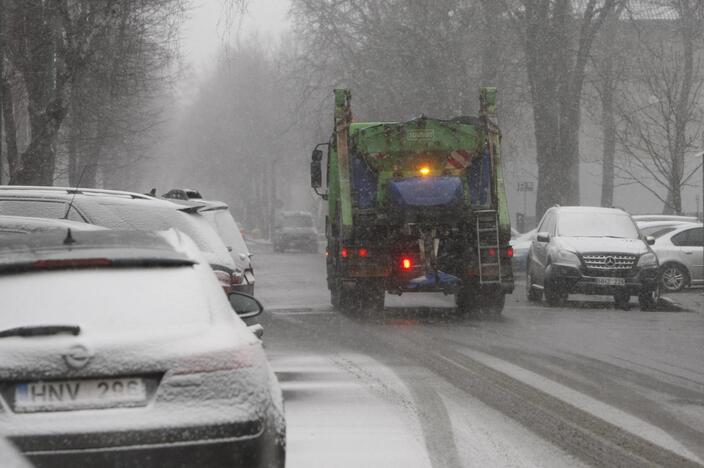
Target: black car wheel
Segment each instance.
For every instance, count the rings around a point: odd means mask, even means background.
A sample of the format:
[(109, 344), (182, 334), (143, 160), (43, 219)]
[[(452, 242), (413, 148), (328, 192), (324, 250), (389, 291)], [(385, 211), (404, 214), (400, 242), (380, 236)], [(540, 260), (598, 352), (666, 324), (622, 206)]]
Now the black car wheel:
[(658, 285), (654, 289), (650, 289), (646, 290), (640, 292), (638, 296), (639, 303), (641, 310), (646, 311), (651, 311), (656, 309), (660, 294)]
[(660, 272), (661, 284), (665, 292), (679, 292), (684, 288), (688, 281), (688, 273), (682, 266), (674, 263), (670, 263), (663, 266)]
[(534, 281), (529, 268), (527, 272), (526, 283), (526, 293), (528, 301), (533, 302), (538, 302), (542, 300), (543, 291), (533, 287)]
[(626, 309), (629, 307), (630, 295), (627, 291), (619, 291), (613, 295), (615, 303), (616, 308), (621, 309)]
[(558, 306), (562, 304), (567, 298), (568, 294), (565, 292), (559, 289), (558, 285), (549, 281), (546, 278), (543, 291), (545, 298), (546, 302), (551, 306)]

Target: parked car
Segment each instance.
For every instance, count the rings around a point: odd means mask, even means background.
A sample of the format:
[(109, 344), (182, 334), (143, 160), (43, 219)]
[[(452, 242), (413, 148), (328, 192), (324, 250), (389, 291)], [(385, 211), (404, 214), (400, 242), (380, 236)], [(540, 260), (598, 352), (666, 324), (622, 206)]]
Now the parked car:
[(700, 221), (694, 216), (668, 215), (632, 215), (632, 219), (637, 222), (656, 221), (670, 221), (691, 222), (695, 222)]
[(511, 239), (510, 244), (513, 248), (512, 267), (515, 271), (525, 271), (526, 269), (529, 250), (532, 243), (537, 233), (537, 229), (532, 230), (522, 234), (518, 234), (516, 237)]
[(683, 221), (671, 220), (669, 221), (636, 221), (637, 226), (643, 235), (647, 236), (651, 236), (657, 239), (659, 237), (675, 229), (681, 225), (691, 223), (688, 221)]
[(626, 307), (631, 295), (637, 295), (642, 309), (647, 310), (655, 307), (658, 295), (658, 260), (650, 245), (655, 240), (642, 237), (630, 216), (620, 209), (593, 207), (553, 207), (546, 212), (539, 225), (535, 240), (531, 246), (528, 259), (527, 282), (528, 299), (532, 301), (540, 300), (544, 296), (549, 305), (558, 305), (571, 293), (613, 295), (617, 307)]
[(243, 272), (243, 282), (234, 289), (251, 295), (254, 294), (255, 279), (254, 268), (252, 262), (252, 255), (249, 250), (243, 237), (240, 229), (230, 212), (228, 205), (220, 201), (202, 200), (173, 200), (177, 203), (196, 208), (199, 214), (203, 216), (218, 234), (226, 246), (234, 262), (237, 266), (239, 270)]
[(223, 242), (205, 218), (194, 209), (141, 194), (129, 192), (80, 188), (0, 186), (0, 214), (11, 215), (23, 215), (47, 218), (79, 221), (118, 230), (135, 230), (150, 231), (174, 228), (183, 232), (194, 240), (210, 264), (226, 292), (234, 290), (244, 282), (244, 272), (237, 267)]
[(0, 431), (31, 461), (41, 466), (208, 466), (284, 467), (285, 425), (281, 390), (259, 340), (232, 309), (248, 317), (263, 312), (255, 298), (237, 292), (224, 296), (207, 262), (191, 239), (173, 230), (167, 232), (105, 231), (72, 233), (70, 243), (64, 233), (8, 236), (0, 246), (0, 296), (4, 302), (0, 314)]
[(37, 218), (20, 216), (10, 216), (0, 215), (0, 236), (19, 234), (26, 234), (42, 232), (59, 231), (66, 232), (68, 228), (74, 231), (84, 231), (105, 230), (106, 228), (80, 222), (58, 219)]
[(318, 233), (315, 227), (313, 216), (310, 212), (302, 211), (283, 211), (277, 216), (272, 237), (272, 244), (275, 252), (282, 252), (287, 249), (298, 249), (310, 252), (318, 252)]
[(173, 199), (182, 200), (201, 199), (203, 198), (199, 191), (194, 189), (182, 188), (173, 189), (162, 195), (163, 198), (169, 198)]
[(688, 286), (700, 285), (704, 284), (704, 229), (702, 223), (691, 223), (680, 225), (658, 237), (655, 241), (653, 248), (658, 257), (660, 264), (660, 280), (664, 292), (677, 292)]

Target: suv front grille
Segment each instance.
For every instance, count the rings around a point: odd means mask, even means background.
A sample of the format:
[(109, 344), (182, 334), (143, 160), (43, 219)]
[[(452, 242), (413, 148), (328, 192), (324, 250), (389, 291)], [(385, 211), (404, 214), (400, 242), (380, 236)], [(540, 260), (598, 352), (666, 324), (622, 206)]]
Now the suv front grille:
[(634, 255), (612, 254), (598, 254), (594, 255), (583, 255), (582, 257), (585, 265), (589, 273), (595, 276), (610, 276), (608, 275), (620, 276), (629, 271), (635, 266), (637, 257)]

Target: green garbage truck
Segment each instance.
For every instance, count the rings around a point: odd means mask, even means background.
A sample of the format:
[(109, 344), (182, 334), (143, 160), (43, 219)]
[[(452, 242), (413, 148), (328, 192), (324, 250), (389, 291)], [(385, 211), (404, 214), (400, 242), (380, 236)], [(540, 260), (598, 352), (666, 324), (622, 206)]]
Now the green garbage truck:
[(501, 135), (496, 118), (496, 88), (480, 88), (479, 116), (462, 116), (444, 120), (422, 116), (406, 122), (355, 122), (352, 118), (350, 89), (335, 89), (334, 133), (328, 142), (318, 144), (312, 152), (310, 185), (327, 202), (326, 233), (327, 243), (326, 254), (327, 280), (332, 305), (345, 313), (368, 312), (383, 308), (385, 293), (439, 292), (455, 295), (458, 313), (464, 315), (499, 315), (503, 311), (505, 296), (515, 288), (511, 266), (510, 221), (502, 173)]

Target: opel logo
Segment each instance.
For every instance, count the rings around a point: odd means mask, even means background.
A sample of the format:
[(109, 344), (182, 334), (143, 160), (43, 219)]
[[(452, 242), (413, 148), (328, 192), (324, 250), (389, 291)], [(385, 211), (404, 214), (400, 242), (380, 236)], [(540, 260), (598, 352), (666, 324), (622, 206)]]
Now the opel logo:
[(80, 369), (86, 366), (90, 360), (93, 356), (93, 353), (88, 350), (89, 349), (82, 345), (75, 345), (70, 348), (66, 354), (63, 354), (63, 358), (68, 366), (74, 369)]
[(606, 257), (605, 261), (605, 265), (609, 267), (613, 267), (615, 264), (615, 260), (613, 257), (609, 256), (610, 257)]

